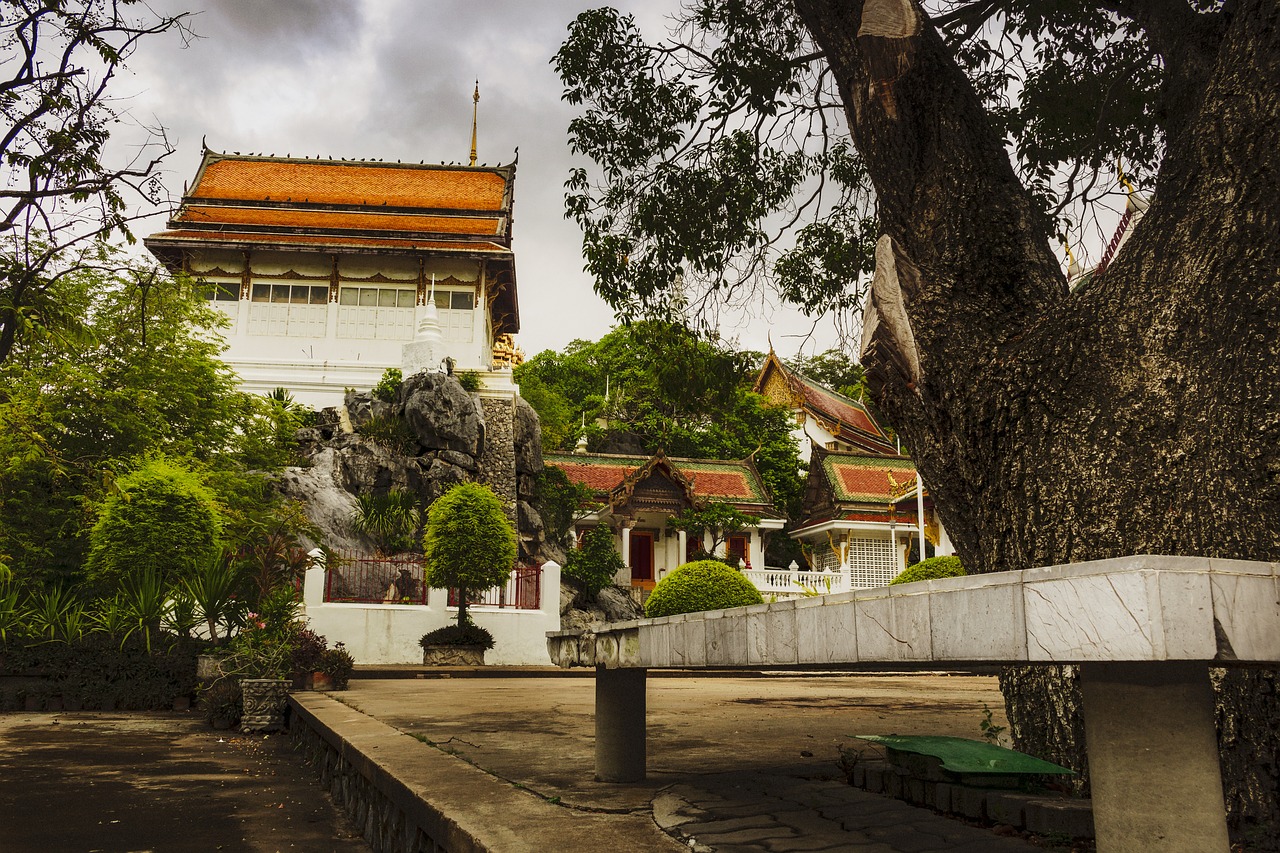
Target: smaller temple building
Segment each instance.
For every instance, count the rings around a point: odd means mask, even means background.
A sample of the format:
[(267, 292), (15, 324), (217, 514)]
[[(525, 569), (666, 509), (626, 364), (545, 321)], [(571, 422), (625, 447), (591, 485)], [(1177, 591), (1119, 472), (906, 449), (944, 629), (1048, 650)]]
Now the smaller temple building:
[(760, 520), (752, 529), (728, 532), (716, 549), (722, 555), (737, 555), (748, 569), (753, 560), (762, 565), (767, 535), (783, 528), (786, 519), (775, 509), (757, 470), (750, 461), (699, 460), (667, 457), (661, 452), (651, 456), (581, 453), (544, 455), (544, 463), (561, 469), (571, 481), (587, 486), (592, 492), (592, 508), (576, 521), (574, 533), (579, 536), (588, 529), (604, 524), (614, 531), (615, 543), (626, 567), (617, 584), (650, 590), (667, 572), (688, 561), (697, 551), (711, 551), (712, 537), (708, 532), (699, 537), (668, 528), (668, 520), (686, 509), (720, 501)]
[[(896, 443), (880, 425), (866, 405), (791, 370), (771, 350), (757, 377), (754, 390), (772, 403), (790, 408), (797, 419), (793, 432), (802, 457), (810, 460), (803, 506), (804, 517), (788, 534), (803, 543), (812, 570), (841, 574), (840, 589), (878, 586), (887, 584), (906, 567), (913, 544), (922, 558), (932, 548), (934, 556), (954, 553), (926, 488), (921, 495), (917, 472), (910, 458), (900, 455)], [(924, 517), (923, 532), (918, 522)]]

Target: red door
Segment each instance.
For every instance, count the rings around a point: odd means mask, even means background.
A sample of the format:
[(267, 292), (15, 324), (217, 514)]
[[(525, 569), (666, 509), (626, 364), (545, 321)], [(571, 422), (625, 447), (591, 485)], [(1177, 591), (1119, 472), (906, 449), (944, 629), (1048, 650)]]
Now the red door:
[(650, 588), (654, 586), (653, 576), (654, 538), (652, 532), (633, 531), (630, 534), (629, 558), (630, 558), (632, 586)]

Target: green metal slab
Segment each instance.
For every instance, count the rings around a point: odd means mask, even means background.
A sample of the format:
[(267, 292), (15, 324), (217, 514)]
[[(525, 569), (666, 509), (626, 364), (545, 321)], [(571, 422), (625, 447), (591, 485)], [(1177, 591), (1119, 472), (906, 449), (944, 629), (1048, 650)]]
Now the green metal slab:
[(1075, 771), (1016, 751), (984, 742), (955, 737), (936, 736), (854, 735), (859, 739), (884, 745), (888, 749), (934, 757), (940, 760), (942, 768), (953, 773), (971, 775), (1075, 775)]

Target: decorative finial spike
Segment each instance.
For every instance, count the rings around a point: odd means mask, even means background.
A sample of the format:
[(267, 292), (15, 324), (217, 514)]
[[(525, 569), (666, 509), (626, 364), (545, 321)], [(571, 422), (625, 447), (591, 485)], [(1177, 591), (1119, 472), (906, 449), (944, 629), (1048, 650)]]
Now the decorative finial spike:
[(478, 90), (478, 80), (477, 78), (473, 98), (473, 123), (470, 154), (470, 166), (474, 167), (476, 165), (477, 149), (477, 128), (478, 102), (480, 98)]

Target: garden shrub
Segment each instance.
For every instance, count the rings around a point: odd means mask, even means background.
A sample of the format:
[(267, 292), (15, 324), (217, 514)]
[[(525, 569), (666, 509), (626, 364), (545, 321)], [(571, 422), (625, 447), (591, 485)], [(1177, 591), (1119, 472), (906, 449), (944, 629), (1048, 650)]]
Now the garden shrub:
[(890, 583), (897, 584), (959, 576), (965, 576), (966, 572), (959, 558), (954, 556), (945, 556), (925, 559), (911, 566), (895, 577)]
[(645, 604), (645, 615), (650, 618), (692, 612), (729, 608), (764, 603), (761, 594), (745, 576), (719, 561), (703, 560), (683, 564), (658, 582)]
[(614, 583), (614, 578), (623, 569), (625, 564), (614, 546), (613, 533), (608, 527), (600, 526), (587, 530), (582, 537), (581, 549), (568, 551), (563, 571), (565, 576), (573, 578), (581, 582), (589, 594), (593, 596), (605, 587)]
[(423, 541), (427, 583), (434, 588), (459, 590), (458, 625), (469, 625), (467, 610), (470, 595), (505, 582), (514, 566), (517, 554), (516, 534), (499, 498), (486, 485), (463, 483), (454, 486), (431, 505)]
[(173, 461), (156, 457), (147, 460), (136, 470), (120, 478), (115, 491), (102, 505), (97, 522), (89, 533), (90, 548), (86, 565), (86, 574), (91, 583), (105, 589), (117, 589), (125, 579), (150, 568), (164, 584), (184, 575), (191, 564), (218, 550), (222, 519), (213, 494), (195, 474)]
[(425, 650), (428, 646), (439, 645), (479, 646), (486, 650), (494, 648), (494, 639), (492, 635), (487, 629), (473, 624), (462, 626), (451, 624), (433, 630), (422, 636), (419, 641), (419, 645)]

